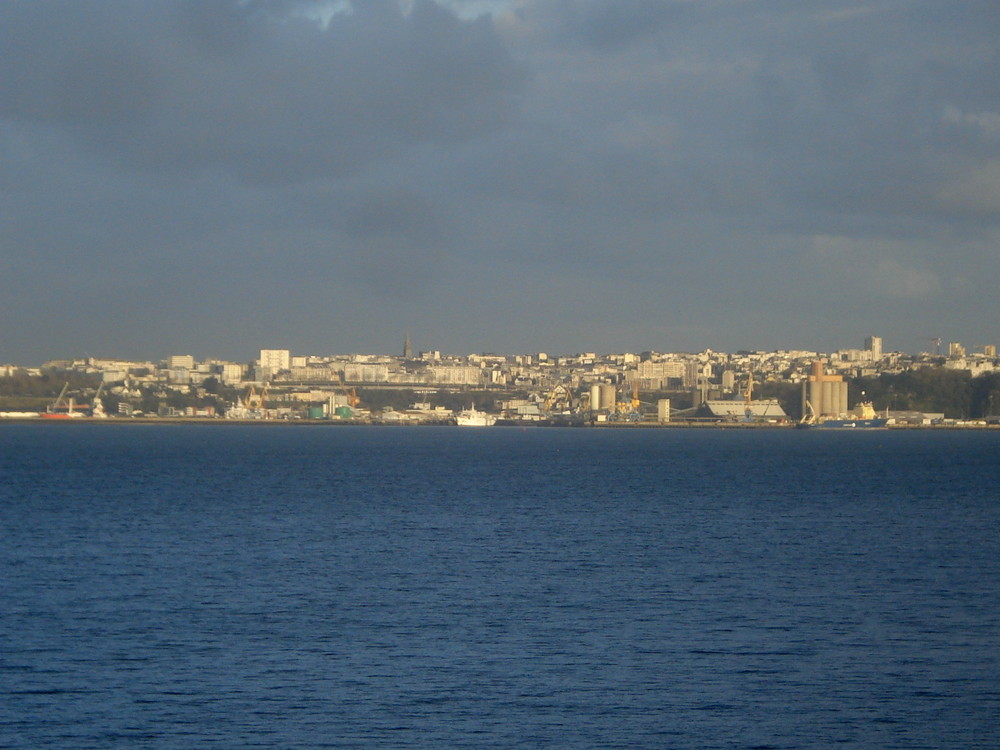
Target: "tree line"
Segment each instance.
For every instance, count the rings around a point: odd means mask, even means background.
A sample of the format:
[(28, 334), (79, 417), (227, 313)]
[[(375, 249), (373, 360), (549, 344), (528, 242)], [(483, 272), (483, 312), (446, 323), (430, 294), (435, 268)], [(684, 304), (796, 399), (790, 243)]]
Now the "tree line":
[(849, 382), (849, 399), (852, 404), (861, 401), (871, 401), (877, 410), (943, 413), (946, 418), (961, 419), (978, 419), (1000, 415), (1000, 373), (990, 373), (973, 377), (969, 371), (940, 368), (925, 368), (897, 373), (887, 373), (871, 377), (859, 378)]

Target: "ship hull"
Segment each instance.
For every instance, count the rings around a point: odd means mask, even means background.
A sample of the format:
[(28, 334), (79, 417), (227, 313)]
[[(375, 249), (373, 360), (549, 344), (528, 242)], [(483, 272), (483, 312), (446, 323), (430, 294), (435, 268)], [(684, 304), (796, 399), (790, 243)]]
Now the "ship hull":
[(466, 427), (485, 427), (492, 426), (496, 423), (497, 419), (495, 415), (479, 412), (472, 413), (470, 412), (463, 412), (456, 416), (456, 425)]
[(814, 428), (831, 429), (875, 429), (887, 427), (888, 420), (883, 418), (877, 418), (875, 419), (829, 419), (813, 424), (800, 424), (799, 427), (814, 429)]

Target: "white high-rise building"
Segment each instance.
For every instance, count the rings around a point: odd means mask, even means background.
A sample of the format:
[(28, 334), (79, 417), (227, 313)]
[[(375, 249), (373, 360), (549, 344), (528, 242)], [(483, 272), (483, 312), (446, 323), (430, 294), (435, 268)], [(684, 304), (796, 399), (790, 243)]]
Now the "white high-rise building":
[(245, 368), (242, 364), (236, 363), (224, 362), (217, 365), (222, 382), (229, 384), (239, 383), (242, 379), (244, 374)]
[(260, 349), (260, 364), (261, 368), (267, 368), (266, 372), (275, 373), (281, 370), (290, 370), (291, 364), (290, 350), (282, 350)]
[(872, 359), (876, 361), (882, 358), (883, 350), (883, 342), (882, 337), (876, 336), (870, 336), (865, 339), (865, 350), (871, 352)]
[(168, 368), (172, 370), (185, 369), (194, 369), (195, 363), (194, 357), (191, 355), (171, 355), (168, 359)]

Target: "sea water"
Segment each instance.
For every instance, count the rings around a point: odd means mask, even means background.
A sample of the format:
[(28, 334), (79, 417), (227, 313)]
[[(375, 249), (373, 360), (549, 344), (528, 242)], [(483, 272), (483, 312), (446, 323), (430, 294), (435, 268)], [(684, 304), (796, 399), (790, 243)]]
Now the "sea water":
[(909, 431), (677, 430), (24, 424), (0, 426), (0, 746), (18, 748), (457, 748), (484, 747), (621, 748), (964, 748), (1000, 746), (1000, 431)]

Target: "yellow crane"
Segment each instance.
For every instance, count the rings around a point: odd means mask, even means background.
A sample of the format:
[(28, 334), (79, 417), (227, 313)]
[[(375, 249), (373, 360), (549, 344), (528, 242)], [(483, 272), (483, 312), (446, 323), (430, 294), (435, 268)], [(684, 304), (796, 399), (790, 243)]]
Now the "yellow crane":
[(561, 413), (571, 411), (573, 407), (573, 395), (571, 389), (563, 383), (558, 383), (547, 395), (544, 404), (544, 410), (547, 412), (557, 412)]
[(248, 410), (254, 410), (263, 412), (265, 408), (265, 401), (267, 394), (268, 388), (265, 382), (259, 394), (251, 383), (249, 387), (245, 400), (245, 405)]
[(641, 415), (640, 409), (642, 403), (639, 398), (639, 387), (638, 376), (632, 379), (631, 397), (630, 401), (623, 400), (616, 402), (615, 409), (619, 419), (623, 419), (627, 421), (641, 421)]

